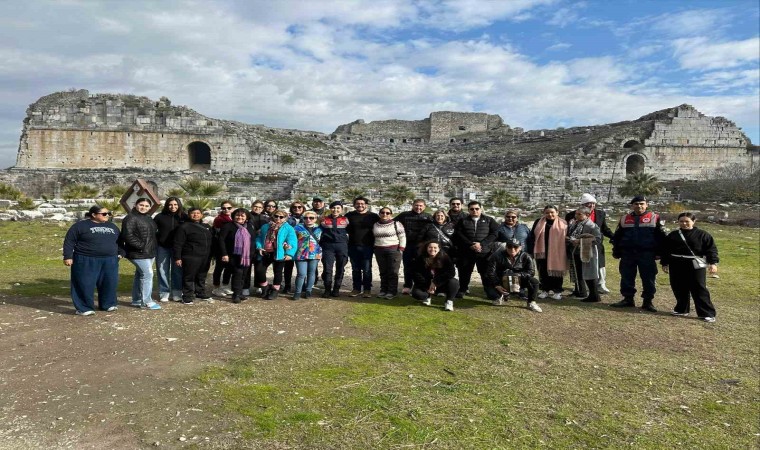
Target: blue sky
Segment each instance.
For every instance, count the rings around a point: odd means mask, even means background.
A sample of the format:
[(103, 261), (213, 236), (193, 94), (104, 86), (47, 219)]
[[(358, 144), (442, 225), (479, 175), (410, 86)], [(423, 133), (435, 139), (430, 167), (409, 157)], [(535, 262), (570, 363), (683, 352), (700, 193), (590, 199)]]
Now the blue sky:
[(499, 114), (509, 125), (532, 129), (605, 123), (634, 119), (653, 111), (689, 102), (706, 115), (722, 115), (736, 122), (756, 144), (760, 139), (760, 7), (757, 0), (677, 1), (459, 0), (320, 1), (110, 1), (65, 0), (59, 1), (4, 2), (0, 31), (0, 168), (13, 165), (26, 107), (44, 94), (72, 88), (143, 95), (156, 99), (162, 95), (209, 116), (280, 127), (328, 131), (353, 120), (420, 119), (437, 110), (478, 111)]

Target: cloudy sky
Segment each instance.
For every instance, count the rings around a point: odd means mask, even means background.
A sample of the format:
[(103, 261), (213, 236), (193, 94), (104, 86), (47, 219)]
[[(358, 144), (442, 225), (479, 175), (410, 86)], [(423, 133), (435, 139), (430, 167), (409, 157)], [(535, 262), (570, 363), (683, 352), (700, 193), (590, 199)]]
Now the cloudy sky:
[(652, 111), (688, 102), (707, 115), (722, 115), (736, 122), (757, 144), (760, 125), (760, 7), (757, 0), (609, 0), (585, 1), (555, 0), (381, 0), (355, 1), (287, 0), (189, 1), (1, 0), (3, 13), (0, 19), (0, 167), (13, 166), (26, 107), (42, 95), (72, 88), (170, 98), (174, 104), (185, 104), (208, 116), (273, 126), (331, 132), (337, 125), (355, 120), (420, 119), (437, 110), (480, 111), (498, 114), (510, 125), (531, 129), (606, 123), (637, 118)]

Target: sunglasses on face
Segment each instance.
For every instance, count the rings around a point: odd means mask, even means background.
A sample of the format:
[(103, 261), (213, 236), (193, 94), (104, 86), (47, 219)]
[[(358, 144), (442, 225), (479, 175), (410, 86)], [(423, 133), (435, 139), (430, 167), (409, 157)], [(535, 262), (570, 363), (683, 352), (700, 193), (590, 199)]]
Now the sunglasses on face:
[(518, 217), (514, 216), (505, 216), (505, 219), (515, 219)]
[(99, 213), (94, 213), (94, 215), (110, 216), (113, 214), (110, 212), (97, 212)]
[(276, 208), (276, 205), (266, 205), (266, 208)]
[(232, 207), (221, 207), (222, 210), (231, 210), (234, 208)]
[(287, 217), (285, 216), (280, 215), (277, 215), (273, 216), (273, 217), (278, 220), (284, 219)]
[(293, 209), (304, 209), (304, 207), (299, 205), (300, 206), (292, 206)]
[(449, 205), (454, 206), (460, 206), (463, 204), (461, 203), (452, 203)]
[(468, 209), (471, 211), (477, 211), (481, 209), (482, 208), (476, 207), (472, 207)]
[(303, 218), (305, 219), (303, 220), (316, 220), (316, 217), (308, 216), (307, 216)]
[(382, 211), (377, 214), (381, 215), (391, 215), (391, 212), (386, 211)]

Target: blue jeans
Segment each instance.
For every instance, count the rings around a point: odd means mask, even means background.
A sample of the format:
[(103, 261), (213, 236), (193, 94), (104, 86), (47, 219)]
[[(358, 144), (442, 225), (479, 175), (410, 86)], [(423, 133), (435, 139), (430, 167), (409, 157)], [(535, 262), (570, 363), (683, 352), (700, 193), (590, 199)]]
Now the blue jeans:
[(362, 292), (362, 286), (365, 292), (371, 291), (372, 285), (372, 260), (374, 248), (370, 246), (348, 245), (348, 255), (352, 268), (353, 290)]
[(174, 262), (173, 251), (169, 248), (158, 246), (156, 263), (158, 275), (159, 287), (159, 295), (169, 294), (173, 292), (177, 292), (182, 290), (182, 268), (176, 266)]
[(151, 297), (153, 282), (153, 263), (155, 258), (151, 258), (149, 259), (130, 259), (130, 262), (135, 265), (136, 269), (132, 290), (132, 305), (146, 305), (152, 303), (153, 301)]
[(92, 257), (75, 254), (71, 268), (71, 296), (76, 310), (82, 312), (94, 310), (94, 293), (97, 288), (99, 308), (104, 310), (117, 305), (118, 267), (118, 256), (102, 257)]
[[(305, 291), (311, 293), (316, 277), (316, 272), (319, 260), (312, 259), (310, 260), (299, 260), (295, 262), (297, 273), (294, 293), (299, 294)], [(304, 279), (305, 281), (305, 286), (304, 285)]]

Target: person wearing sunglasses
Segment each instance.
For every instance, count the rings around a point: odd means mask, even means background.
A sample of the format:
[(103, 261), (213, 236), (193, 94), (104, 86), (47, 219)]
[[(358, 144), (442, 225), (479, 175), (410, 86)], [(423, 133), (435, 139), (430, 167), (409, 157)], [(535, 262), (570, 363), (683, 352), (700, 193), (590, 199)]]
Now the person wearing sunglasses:
[[(278, 296), (283, 279), (284, 263), (294, 258), (298, 241), (293, 227), (287, 223), (288, 214), (283, 210), (275, 210), (271, 215), (272, 221), (263, 225), (256, 239), (256, 250), (262, 257), (262, 264), (257, 267), (257, 278), (266, 280), (258, 286), (262, 289), (262, 298), (269, 300), (275, 300)], [(270, 264), (273, 268), (273, 282), (267, 285), (266, 272)]]
[(294, 228), (297, 238), (297, 247), (294, 259), (297, 272), (293, 300), (297, 300), (311, 297), (316, 275), (317, 266), (322, 257), (322, 249), (319, 243), (322, 234), (322, 230), (317, 222), (318, 216), (312, 211), (308, 211), (302, 217), (302, 223), (297, 224)]
[(451, 223), (455, 226), (459, 221), (467, 216), (467, 212), (463, 210), (463, 199), (456, 197), (449, 200), (449, 209), (447, 213), (448, 218)]
[(111, 312), (117, 311), (118, 264), (120, 259), (124, 254), (119, 245), (120, 229), (110, 221), (112, 212), (95, 204), (85, 215), (86, 219), (74, 223), (67, 232), (63, 244), (63, 260), (65, 265), (71, 268), (71, 296), (77, 315), (88, 316), (95, 314), (94, 293), (98, 292), (98, 305), (100, 310)]
[(496, 242), (505, 243), (513, 239), (518, 240), (521, 244), (522, 249), (526, 247), (527, 240), (530, 233), (530, 228), (526, 225), (519, 222), (519, 213), (515, 210), (507, 210), (504, 215), (504, 220), (497, 230)]
[(185, 212), (180, 199), (176, 197), (168, 197), (165, 202), (162, 211), (153, 218), (158, 230), (157, 241), (158, 241), (156, 266), (157, 266), (159, 286), (159, 301), (168, 302), (170, 297), (175, 301), (182, 301), (182, 268), (173, 263), (177, 258), (173, 256), (174, 238), (177, 230), (188, 218)]
[(132, 290), (132, 306), (156, 310), (160, 310), (161, 306), (152, 299), (153, 275), (153, 263), (156, 257), (157, 239), (157, 226), (150, 216), (151, 202), (146, 198), (138, 198), (134, 206), (122, 223), (121, 239), (123, 243), (127, 258), (135, 267), (135, 273)]
[[(287, 219), (288, 224), (295, 228), (298, 224), (302, 223), (305, 207), (300, 201), (294, 201), (289, 208), (290, 212)], [(284, 282), (282, 290), (282, 293), (290, 293), (292, 285), (292, 276), (295, 265), (295, 261), (291, 260), (285, 262), (283, 272)]]
[[(252, 199), (251, 209), (249, 215), (249, 221), (257, 232), (254, 236), (258, 236), (258, 233), (264, 224), (269, 222), (271, 219), (268, 215), (264, 213), (264, 201)], [(256, 269), (262, 262), (261, 254), (260, 256), (256, 251), (253, 256), (253, 264), (251, 268), (253, 275), (253, 285), (256, 290), (255, 294), (260, 295), (262, 291), (258, 287), (261, 283), (266, 281), (266, 278), (258, 279), (256, 273), (260, 274), (262, 271)], [(251, 273), (246, 274), (247, 286), (244, 286), (243, 295), (247, 296), (251, 295), (250, 291), (251, 281), (250, 282)]]
[(379, 219), (373, 226), (374, 252), (378, 266), (380, 278), (380, 291), (376, 297), (391, 299), (397, 295), (398, 289), (399, 270), (401, 265), (402, 255), (406, 245), (406, 236), (403, 224), (394, 220), (392, 216), (392, 210), (386, 206), (378, 211)]
[(472, 201), (468, 203), (468, 216), (458, 222), (455, 228), (454, 236), (458, 251), (457, 266), (460, 282), (459, 291), (455, 297), (462, 298), (468, 291), (473, 270), (476, 266), (482, 280), (486, 275), (488, 257), (492, 252), (492, 245), (495, 241), (498, 227), (497, 222), (492, 218), (483, 214), (481, 202)]
[(228, 269), (228, 264), (222, 260), (219, 244), (219, 234), (222, 227), (226, 224), (232, 222), (232, 212), (235, 208), (231, 202), (225, 200), (220, 203), (220, 209), (219, 214), (214, 218), (212, 230), (214, 237), (214, 245), (215, 265), (212, 277), (212, 282), (214, 287), (212, 294), (218, 297), (227, 297), (233, 293), (229, 286), (232, 274), (232, 270)]
[(348, 261), (348, 238), (347, 229), (349, 222), (347, 218), (342, 215), (343, 209), (343, 205), (341, 201), (334, 201), (329, 205), (331, 213), (329, 216), (323, 218), (321, 223), (322, 233), (320, 240), (323, 252), (322, 264), (323, 268), (322, 273), (322, 278), (324, 285), (323, 297), (326, 298), (340, 296), (340, 289), (344, 277), (345, 267)]

